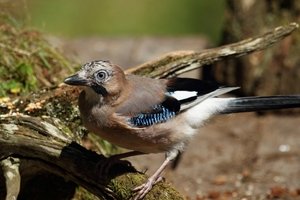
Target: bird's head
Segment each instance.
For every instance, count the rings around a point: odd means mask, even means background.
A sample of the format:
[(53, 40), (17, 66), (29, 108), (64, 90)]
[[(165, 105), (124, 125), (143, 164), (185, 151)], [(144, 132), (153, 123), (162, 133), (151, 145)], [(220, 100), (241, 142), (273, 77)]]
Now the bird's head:
[(73, 75), (65, 79), (64, 82), (69, 85), (82, 86), (88, 87), (94, 90), (96, 93), (104, 96), (110, 94), (118, 93), (125, 81), (126, 81), (124, 73), (119, 67), (107, 61), (100, 60), (96, 60), (83, 65), (80, 71)]

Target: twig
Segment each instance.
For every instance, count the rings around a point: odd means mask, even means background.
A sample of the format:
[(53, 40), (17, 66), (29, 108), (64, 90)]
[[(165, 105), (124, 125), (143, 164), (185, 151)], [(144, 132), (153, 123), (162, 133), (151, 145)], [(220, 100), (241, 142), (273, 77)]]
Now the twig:
[(237, 57), (251, 53), (257, 51), (262, 50), (270, 46), (289, 35), (300, 26), (296, 23), (291, 23), (285, 26), (280, 26), (260, 36), (252, 38), (249, 38), (239, 42), (223, 46), (216, 48), (206, 50), (201, 52), (187, 51), (182, 51), (172, 52), (156, 60), (148, 62), (136, 67), (128, 69), (126, 72), (155, 78), (161, 77), (160, 78), (176, 76), (185, 72), (187, 72), (215, 62), (228, 57)]

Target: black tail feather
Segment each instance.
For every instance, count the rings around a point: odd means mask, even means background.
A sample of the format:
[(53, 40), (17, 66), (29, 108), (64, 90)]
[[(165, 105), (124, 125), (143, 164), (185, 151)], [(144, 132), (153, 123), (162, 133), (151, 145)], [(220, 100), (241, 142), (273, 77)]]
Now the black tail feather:
[(292, 95), (288, 96), (276, 96), (254, 97), (244, 97), (236, 98), (229, 102), (228, 107), (220, 113), (225, 114), (243, 112), (251, 112), (256, 111), (271, 110), (278, 109), (293, 108), (300, 107), (300, 95)]

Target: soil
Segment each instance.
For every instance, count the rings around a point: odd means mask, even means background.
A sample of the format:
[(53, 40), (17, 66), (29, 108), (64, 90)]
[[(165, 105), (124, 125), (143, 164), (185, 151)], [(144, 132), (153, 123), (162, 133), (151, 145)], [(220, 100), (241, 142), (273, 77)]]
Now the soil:
[[(253, 113), (248, 113), (218, 116), (206, 124), (191, 141), (184, 153), (176, 169), (166, 169), (164, 176), (166, 181), (170, 182), (189, 199), (240, 199), (244, 200), (259, 199), (300, 199), (300, 115), (287, 112), (279, 115), (272, 113), (260, 115)], [(176, 38), (112, 39), (95, 38), (72, 40), (63, 40), (55, 38), (49, 39), (57, 46), (70, 54), (75, 55), (79, 62), (85, 62), (97, 58), (113, 59), (118, 64), (122, 63), (126, 66), (132, 66), (139, 64), (169, 51), (186, 49), (199, 50), (207, 46), (208, 42), (202, 38)], [(157, 169), (164, 159), (164, 154), (138, 156), (130, 159), (136, 168), (150, 175)]]

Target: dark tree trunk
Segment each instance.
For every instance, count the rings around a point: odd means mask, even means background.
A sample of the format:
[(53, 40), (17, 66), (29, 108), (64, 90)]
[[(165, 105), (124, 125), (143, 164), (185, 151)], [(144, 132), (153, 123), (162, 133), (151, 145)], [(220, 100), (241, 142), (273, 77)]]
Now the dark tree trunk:
[[(236, 59), (227, 60), (214, 68), (213, 73), (217, 81), (228, 85), (241, 86), (241, 92), (245, 95), (265, 95), (288, 94), (293, 94), (300, 93), (300, 59), (299, 55), (300, 45), (300, 34), (298, 30), (295, 36), (286, 38), (271, 48), (243, 57)], [(279, 24), (286, 24), (298, 20), (300, 16), (300, 1), (294, 0), (279, 0), (277, 1), (263, 0), (241, 1), (239, 0), (227, 0), (226, 20), (225, 21), (222, 44), (227, 44), (264, 32), (270, 28), (275, 27)]]

